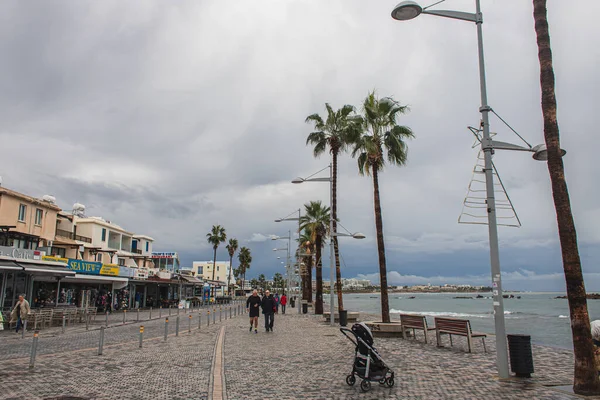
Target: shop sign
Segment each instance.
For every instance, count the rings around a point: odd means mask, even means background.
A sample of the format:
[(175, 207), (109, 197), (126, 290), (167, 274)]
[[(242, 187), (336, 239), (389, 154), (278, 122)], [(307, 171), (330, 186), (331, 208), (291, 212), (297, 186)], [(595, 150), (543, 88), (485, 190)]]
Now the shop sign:
[(70, 259), (48, 256), (44, 256), (43, 260), (51, 261), (55, 261), (67, 263), (69, 269), (78, 273), (92, 275), (99, 275), (102, 267), (102, 264), (99, 262), (94, 262), (75, 259)]
[(133, 268), (122, 266), (120, 267), (119, 268), (119, 276), (122, 277), (132, 278), (135, 276), (134, 273), (135, 269)]
[(119, 276), (119, 272), (120, 270), (118, 265), (114, 264), (103, 264), (100, 270), (100, 275), (117, 276)]
[(139, 269), (134, 269), (134, 277), (140, 279), (147, 279), (149, 275), (149, 272), (147, 268), (137, 268)]
[(170, 259), (177, 258), (177, 253), (175, 252), (153, 252), (152, 254), (152, 258), (165, 259)]
[(0, 256), (5, 256), (14, 258), (19, 259), (23, 259), (40, 260), (44, 254), (46, 253), (38, 250), (20, 249), (12, 247), (0, 246)]

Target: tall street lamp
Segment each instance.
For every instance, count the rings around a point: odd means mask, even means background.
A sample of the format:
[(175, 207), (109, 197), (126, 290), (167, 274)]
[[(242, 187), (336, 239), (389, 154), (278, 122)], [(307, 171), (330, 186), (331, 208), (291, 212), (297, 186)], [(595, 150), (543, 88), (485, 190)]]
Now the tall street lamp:
[[(301, 211), (300, 207), (297, 211), (298, 213), (298, 217), (291, 217), (291, 215), (295, 213), (295, 211), (286, 217), (276, 219), (275, 222), (292, 221), (298, 221), (298, 246), (300, 246), (300, 230), (301, 222), (300, 224), (301, 215)], [(300, 259), (297, 255), (296, 258), (296, 262), (299, 267), (300, 263)], [(298, 314), (301, 314), (301, 308), (299, 304), (297, 308), (298, 310)]]
[[(291, 242), (291, 231), (288, 231), (288, 235), (287, 237), (283, 237), (277, 236), (272, 237), (272, 240), (283, 240), (287, 239), (288, 240), (287, 247), (286, 272), (288, 276), (287, 282), (288, 290), (289, 292), (290, 284), (289, 273), (289, 269), (291, 266), (290, 254)], [(279, 249), (274, 249), (275, 252)]]
[(493, 294), (497, 359), (496, 364), (500, 378), (509, 378), (508, 363), (508, 354), (505, 325), (500, 266), (496, 211), (493, 176), (492, 156), (495, 149), (530, 151), (534, 153), (533, 158), (537, 160), (547, 160), (547, 152), (544, 144), (529, 149), (503, 142), (496, 142), (491, 139), (489, 123), (489, 112), (493, 111), (487, 101), (487, 94), (482, 33), (482, 27), (483, 19), (479, 0), (475, 0), (476, 4), (476, 13), (446, 10), (430, 10), (422, 7), (414, 1), (403, 1), (394, 8), (391, 14), (392, 18), (401, 21), (411, 20), (421, 14), (425, 14), (466, 21), (475, 23), (477, 28), (479, 73), (481, 102), (479, 110), (482, 116), (482, 124), (483, 134), (481, 140), (481, 148), (484, 153), (484, 166), (486, 181), (486, 198), (488, 218), (488, 226)]
[[(364, 238), (365, 236), (359, 233), (353, 234), (347, 234), (337, 233), (334, 231), (333, 216), (331, 209), (333, 201), (333, 189), (332, 166), (331, 162), (328, 167), (329, 171), (329, 177), (315, 178), (310, 177), (308, 178), (301, 178), (299, 177), (292, 180), (292, 183), (297, 184), (308, 182), (329, 182), (330, 186), (330, 240), (330, 325), (334, 327), (334, 271), (335, 267), (334, 256), (334, 236), (350, 236), (356, 238)], [(322, 170), (318, 172), (324, 171)]]

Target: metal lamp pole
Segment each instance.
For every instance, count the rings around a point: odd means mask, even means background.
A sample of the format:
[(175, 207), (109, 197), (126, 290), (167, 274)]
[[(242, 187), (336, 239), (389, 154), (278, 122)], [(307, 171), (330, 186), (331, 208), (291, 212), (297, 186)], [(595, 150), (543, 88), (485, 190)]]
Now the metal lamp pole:
[[(301, 221), (300, 223), (301, 215), (301, 210), (300, 208), (296, 211), (298, 211), (298, 216), (297, 218), (293, 217), (288, 217), (277, 219), (276, 218), (275, 222), (290, 221), (298, 221), (298, 244), (300, 247), (300, 233)], [(291, 249), (291, 231), (289, 231), (289, 249)], [(296, 256), (296, 261), (299, 267), (300, 263), (300, 257)], [(288, 264), (291, 263), (289, 251), (288, 254)], [(298, 306), (298, 314), (301, 314), (301, 308), (302, 307)], [(291, 283), (291, 281), (288, 274), (288, 279)], [(288, 286), (288, 292), (291, 291), (289, 290), (290, 286)]]
[(493, 304), (495, 325), (497, 360), (497, 367), (500, 378), (509, 378), (508, 361), (508, 354), (505, 325), (500, 266), (498, 238), (492, 162), (493, 147), (489, 127), (489, 113), (491, 109), (487, 101), (487, 96), (482, 31), (483, 20), (480, 5), (480, 0), (476, 0), (476, 14), (463, 12), (443, 10), (432, 10), (424, 9), (413, 1), (402, 1), (392, 12), (392, 18), (402, 21), (417, 17), (420, 13), (474, 22), (477, 28), (479, 73), (481, 101), (479, 110), (482, 116), (483, 137), (481, 143), (481, 148), (484, 153), (484, 165), (486, 181), (486, 191), (490, 250), (491, 270), (493, 289)]

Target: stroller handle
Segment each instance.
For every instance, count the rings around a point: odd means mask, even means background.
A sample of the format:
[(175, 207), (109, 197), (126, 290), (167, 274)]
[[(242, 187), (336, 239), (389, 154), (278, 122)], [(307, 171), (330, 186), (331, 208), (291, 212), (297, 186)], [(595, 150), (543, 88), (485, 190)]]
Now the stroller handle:
[(347, 328), (340, 328), (341, 333), (345, 336), (356, 346), (358, 346), (358, 341), (355, 333), (351, 330)]

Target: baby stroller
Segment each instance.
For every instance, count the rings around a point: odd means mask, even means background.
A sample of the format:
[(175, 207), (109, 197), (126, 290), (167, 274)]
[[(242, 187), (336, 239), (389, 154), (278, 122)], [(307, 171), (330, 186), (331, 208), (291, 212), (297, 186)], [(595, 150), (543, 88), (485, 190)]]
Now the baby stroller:
[(363, 323), (355, 323), (351, 329), (343, 328), (339, 329), (355, 346), (355, 356), (352, 371), (346, 378), (346, 383), (351, 386), (355, 385), (356, 379), (355, 374), (361, 379), (360, 387), (363, 392), (369, 391), (371, 387), (371, 381), (377, 381), (381, 384), (390, 388), (394, 386), (394, 373), (386, 364), (373, 346), (373, 337), (369, 328)]

